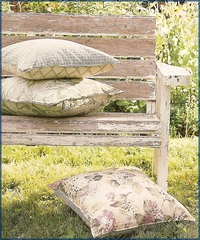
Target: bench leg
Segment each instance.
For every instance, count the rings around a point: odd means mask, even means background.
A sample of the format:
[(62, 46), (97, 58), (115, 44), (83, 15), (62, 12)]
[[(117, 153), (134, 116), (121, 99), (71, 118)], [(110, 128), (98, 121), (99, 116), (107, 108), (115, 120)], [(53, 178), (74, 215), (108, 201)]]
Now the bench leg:
[(162, 148), (158, 148), (154, 149), (154, 154), (153, 171), (155, 175), (156, 173), (157, 177), (157, 184), (165, 191), (167, 191), (168, 181), (167, 183), (168, 175), (168, 145), (164, 146), (160, 147)]
[(157, 173), (158, 179), (158, 184), (165, 190), (167, 190), (168, 168), (168, 158), (169, 138), (170, 116), (170, 98), (171, 86), (177, 86), (186, 85), (190, 84), (190, 74), (184, 69), (180, 67), (171, 66), (167, 64), (157, 62), (157, 91), (156, 108), (156, 112), (157, 116), (161, 121), (161, 147), (155, 150), (154, 157), (155, 162), (154, 165), (154, 172)]
[(159, 119), (160, 117), (161, 123), (161, 147), (157, 149), (154, 150), (154, 162), (153, 169), (154, 173), (157, 175), (157, 182), (160, 187), (167, 192), (168, 167), (168, 158), (169, 138), (170, 116), (170, 97), (171, 87), (167, 85), (164, 85), (160, 76), (158, 76), (157, 83), (157, 95), (158, 93), (156, 105), (157, 115)]

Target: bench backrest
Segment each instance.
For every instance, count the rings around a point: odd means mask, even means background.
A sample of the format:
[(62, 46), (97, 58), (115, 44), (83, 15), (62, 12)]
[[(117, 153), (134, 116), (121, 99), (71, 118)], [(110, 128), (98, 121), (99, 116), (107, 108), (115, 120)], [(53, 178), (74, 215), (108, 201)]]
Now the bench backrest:
[[(69, 40), (89, 46), (105, 52), (115, 57), (120, 60), (120, 64), (110, 71), (106, 73), (93, 77), (110, 84), (124, 91), (124, 95), (120, 95), (120, 99), (147, 100), (147, 113), (155, 113), (156, 88), (155, 83), (156, 68), (155, 59), (155, 34), (156, 24), (155, 17), (118, 16), (73, 15), (59, 14), (48, 14), (6, 13), (2, 13), (2, 47), (25, 40), (44, 38), (59, 38)], [(2, 75), (11, 75), (3, 70)]]
[(97, 80), (104, 81), (124, 91), (124, 94), (120, 98), (136, 100), (146, 100), (147, 104), (146, 113), (113, 113), (102, 112), (97, 114), (78, 117), (64, 118), (47, 118), (20, 116), (2, 116), (2, 126), (3, 132), (2, 136), (3, 144), (26, 145), (53, 145), (76, 146), (130, 146), (151, 147), (155, 148), (154, 155), (154, 171), (157, 175), (158, 185), (167, 191), (168, 162), (168, 146), (170, 115), (170, 90), (171, 86), (186, 85), (190, 84), (190, 75), (185, 69), (155, 62), (155, 47), (156, 43), (155, 38), (156, 22), (154, 17), (116, 16), (98, 16), (39, 14), (28, 14), (24, 13), (6, 14), (2, 13), (2, 41), (3, 47), (13, 43), (35, 38), (60, 38), (74, 41), (104, 51), (120, 60), (121, 64), (116, 66), (112, 71), (96, 76)]

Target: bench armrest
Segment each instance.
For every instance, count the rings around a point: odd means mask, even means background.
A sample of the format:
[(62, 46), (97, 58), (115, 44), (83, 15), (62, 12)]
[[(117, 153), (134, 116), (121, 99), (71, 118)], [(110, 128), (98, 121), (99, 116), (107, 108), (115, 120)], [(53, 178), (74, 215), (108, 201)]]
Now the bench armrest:
[(164, 63), (158, 62), (157, 63), (156, 61), (158, 78), (161, 79), (164, 85), (179, 86), (186, 86), (190, 84), (190, 78), (191, 74), (185, 69), (181, 67), (176, 66), (172, 66)]

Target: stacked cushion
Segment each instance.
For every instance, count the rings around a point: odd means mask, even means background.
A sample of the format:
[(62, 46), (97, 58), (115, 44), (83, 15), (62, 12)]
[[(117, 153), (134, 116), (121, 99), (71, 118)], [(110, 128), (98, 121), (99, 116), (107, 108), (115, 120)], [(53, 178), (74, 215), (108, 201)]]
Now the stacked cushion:
[(22, 115), (50, 117), (68, 117), (88, 114), (94, 111), (98, 111), (98, 109), (105, 105), (110, 101), (116, 98), (116, 96), (122, 92), (106, 84), (96, 81), (88, 79), (69, 79), (39, 80), (29, 80), (19, 77), (12, 77), (2, 80), (2, 113), (10, 115)]
[(85, 46), (77, 43), (65, 40), (55, 39), (37, 39), (17, 43), (3, 48), (2, 51), (2, 68), (18, 76), (25, 77), (23, 78), (38, 80), (42, 79), (77, 78), (90, 77), (95, 75), (101, 73), (111, 70), (118, 61), (111, 56), (103, 52), (90, 47)]
[(111, 100), (115, 99), (118, 94), (123, 92), (105, 84), (84, 78), (89, 77), (111, 70), (118, 62), (115, 58), (103, 52), (71, 41), (56, 39), (36, 39), (13, 44), (2, 49), (2, 68), (16, 76), (2, 80), (2, 113), (5, 114), (39, 116), (54, 117), (68, 117), (82, 115), (98, 110), (100, 106), (104, 106)]

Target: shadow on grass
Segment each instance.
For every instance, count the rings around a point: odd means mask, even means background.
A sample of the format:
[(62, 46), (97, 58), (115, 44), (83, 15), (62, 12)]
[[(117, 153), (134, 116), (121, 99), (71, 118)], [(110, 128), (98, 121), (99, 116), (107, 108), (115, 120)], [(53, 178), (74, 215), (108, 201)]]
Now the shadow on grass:
[[(23, 200), (15, 197), (12, 202), (3, 207), (2, 208), (2, 237), (5, 238), (69, 238), (92, 238), (89, 227), (82, 221), (82, 219), (67, 206), (56, 196), (45, 189), (43, 193), (33, 193)], [(155, 225), (138, 227), (128, 234), (124, 234), (119, 236), (115, 236), (115, 238), (198, 238), (198, 228), (197, 223), (183, 222), (170, 222)], [(12, 194), (17, 193), (18, 189), (14, 189)], [(111, 236), (107, 237), (111, 239)]]

